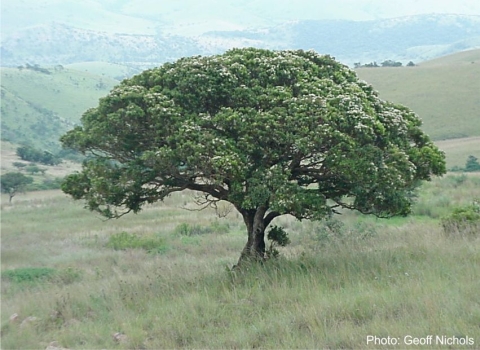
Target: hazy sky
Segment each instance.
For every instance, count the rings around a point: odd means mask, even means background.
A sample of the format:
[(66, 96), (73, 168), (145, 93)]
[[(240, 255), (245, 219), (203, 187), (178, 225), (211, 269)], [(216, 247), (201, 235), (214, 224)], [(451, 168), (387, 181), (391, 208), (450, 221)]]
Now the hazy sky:
[[(314, 6), (316, 9), (321, 8), (322, 12), (316, 11), (309, 13), (308, 9), (312, 7), (312, 0), (276, 0), (280, 8), (291, 8), (291, 16), (307, 17), (312, 16), (318, 19), (322, 18), (329, 19), (343, 19), (364, 20), (405, 16), (421, 14), (438, 13), (467, 14), (465, 15), (480, 15), (480, 0), (332, 0), (316, 0)], [(262, 0), (256, 2), (263, 2)]]
[(154, 34), (158, 24), (162, 24), (162, 31), (194, 36), (210, 30), (238, 30), (255, 27), (260, 28), (285, 21), (298, 20), (342, 19), (355, 20), (368, 20), (434, 13), (446, 13), (472, 15), (480, 15), (480, 0), (160, 0), (24, 0), (20, 1), (6, 0), (2, 2), (1, 11), (2, 35), (22, 28), (54, 22), (64, 23), (76, 27), (111, 32), (128, 32), (134, 34)]

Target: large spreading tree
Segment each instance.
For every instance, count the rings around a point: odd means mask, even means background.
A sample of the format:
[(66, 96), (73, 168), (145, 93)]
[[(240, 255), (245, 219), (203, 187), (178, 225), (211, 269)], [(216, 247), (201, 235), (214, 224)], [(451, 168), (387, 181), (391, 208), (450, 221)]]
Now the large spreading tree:
[(299, 219), (322, 219), (343, 207), (382, 217), (409, 214), (414, 192), (420, 181), (445, 173), (444, 154), (438, 150), (420, 128), (421, 120), (408, 108), (382, 100), (370, 85), (358, 79), (355, 72), (331, 58), (311, 51), (273, 51), (249, 48), (231, 50), (222, 55), (184, 58), (146, 71), (122, 82), (100, 101), (98, 107), (85, 111), (81, 124), (62, 137), (63, 145), (90, 155), (81, 172), (69, 176), (63, 184), (63, 190), (74, 198), (86, 200), (87, 207), (109, 218), (117, 218), (128, 212), (139, 212), (144, 204), (159, 201), (176, 191), (191, 190), (204, 194), (204, 203), (214, 205), (221, 200), (231, 202), (243, 217), (248, 237), (240, 259), (263, 258), (265, 251), (265, 229), (277, 216), (289, 214)]

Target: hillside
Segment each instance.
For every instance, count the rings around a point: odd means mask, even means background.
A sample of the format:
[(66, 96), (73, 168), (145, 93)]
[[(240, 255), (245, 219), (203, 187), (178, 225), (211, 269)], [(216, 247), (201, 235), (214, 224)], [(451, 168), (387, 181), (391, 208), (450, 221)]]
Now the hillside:
[(98, 98), (106, 94), (118, 81), (106, 76), (94, 75), (84, 72), (65, 68), (58, 66), (54, 68), (48, 68), (37, 67), (37, 69), (15, 68), (1, 68), (1, 134), (2, 140), (7, 140), (17, 143), (28, 143), (38, 147), (54, 151), (59, 148), (58, 137), (77, 123), (85, 110), (96, 105)]
[[(10, 4), (3, 12), (14, 18), (22, 16), (17, 25), (10, 19), (2, 24), (1, 54), (3, 66), (16, 66), (27, 62), (45, 65), (67, 64), (97, 61), (121, 64), (138, 69), (150, 67), (185, 56), (221, 53), (233, 47), (254, 47), (276, 49), (313, 49), (318, 52), (332, 55), (342, 62), (352, 66), (356, 62), (365, 63), (389, 59), (418, 62), (467, 49), (480, 47), (480, 16), (443, 14), (410, 16), (395, 18), (358, 21), (343, 19), (339, 20), (310, 18), (304, 9), (280, 15), (279, 8), (285, 8), (285, 3), (270, 11), (270, 18), (263, 6), (226, 5), (218, 1), (210, 1), (212, 8), (206, 15), (204, 5), (197, 2), (186, 10), (183, 5), (170, 4), (164, 8), (154, 4), (148, 4), (149, 14), (126, 0), (124, 5), (112, 5), (116, 12), (94, 1), (75, 6), (68, 1), (57, 10), (47, 0), (43, 6), (32, 5), (32, 12), (39, 14), (36, 18), (22, 17), (27, 8)], [(89, 11), (97, 16), (102, 13), (106, 19), (97, 22), (85, 16)], [(311, 8), (320, 12), (322, 6), (309, 3)], [(78, 9), (79, 16), (68, 11), (69, 6)], [(45, 14), (46, 8), (53, 10), (50, 19)], [(257, 8), (258, 12), (251, 10)]]
[(237, 45), (249, 46), (253, 45), (262, 47), (278, 49), (313, 49), (318, 52), (332, 55), (345, 64), (353, 66), (354, 62), (368, 63), (374, 61), (381, 62), (388, 59), (400, 60), (406, 63), (412, 60), (418, 62), (471, 48), (480, 47), (480, 16), (436, 15), (419, 15), (388, 19), (364, 21), (334, 20), (304, 20), (292, 21), (269, 27), (251, 30), (221, 31), (205, 33), (199, 38), (200, 42), (213, 47), (220, 46), (225, 49), (231, 47), (233, 42)]
[[(480, 158), (477, 145), (480, 135), (480, 107), (477, 96), (480, 89), (480, 70), (480, 50), (471, 50), (421, 63), (415, 67), (383, 68), (364, 68), (356, 69), (359, 77), (371, 83), (383, 98), (409, 106), (418, 113), (424, 122), (424, 130), (435, 140), (456, 139), (443, 145), (447, 154), (448, 166), (463, 166), (468, 155), (473, 154)], [(1, 110), (2, 114), (2, 139), (17, 143), (29, 143), (37, 147), (54, 151), (59, 149), (58, 137), (78, 122), (84, 110), (96, 105), (99, 97), (106, 95), (114, 85), (119, 82), (111, 77), (121, 78), (132, 75), (139, 70), (123, 65), (100, 62), (86, 62), (63, 66), (50, 67), (47, 73), (35, 69), (1, 68), (2, 90)], [(470, 137), (468, 142), (458, 142), (464, 137)]]
[(374, 86), (382, 98), (406, 105), (418, 113), (424, 122), (424, 130), (435, 140), (439, 140), (475, 136), (480, 136), (480, 106), (478, 97), (480, 90), (480, 50), (472, 50), (447, 56), (420, 64), (414, 67), (397, 67), (363, 68), (356, 69), (358, 76)]
[(113, 63), (120, 63), (128, 66), (144, 68), (155, 66), (162, 62), (168, 61), (188, 55), (198, 54), (198, 49), (194, 41), (190, 39), (176, 36), (150, 35), (140, 35), (125, 33), (111, 33), (73, 27), (67, 24), (55, 23), (49, 23), (32, 27), (28, 27), (11, 35), (2, 38), (2, 66), (15, 66), (27, 63), (46, 65), (68, 64), (72, 63), (97, 61)]

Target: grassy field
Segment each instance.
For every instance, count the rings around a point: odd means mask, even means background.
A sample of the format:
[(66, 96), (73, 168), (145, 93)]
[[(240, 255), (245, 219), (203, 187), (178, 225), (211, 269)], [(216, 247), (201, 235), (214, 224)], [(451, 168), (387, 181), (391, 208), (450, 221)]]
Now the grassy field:
[[(187, 211), (181, 208), (192, 202), (193, 192), (184, 192), (147, 208), (138, 215), (131, 215), (115, 221), (104, 221), (58, 191), (29, 193), (15, 197), (11, 206), (2, 194), (2, 286), (1, 327), (2, 349), (46, 348), (54, 340), (58, 346), (77, 349), (244, 348), (386, 348), (367, 341), (368, 336), (399, 338), (398, 345), (387, 348), (406, 348), (408, 337), (445, 336), (455, 342), (474, 340), (473, 344), (462, 346), (434, 344), (407, 348), (476, 349), (480, 346), (480, 236), (445, 235), (438, 219), (458, 205), (468, 204), (480, 196), (480, 175), (464, 175), (450, 175), (423, 186), (412, 217), (383, 220), (348, 213), (327, 222), (299, 222), (287, 217), (278, 217), (274, 223), (282, 226), (290, 233), (292, 244), (282, 250), (282, 257), (241, 271), (231, 271), (246, 240), (245, 229), (240, 217), (232, 210), (225, 219), (218, 219), (212, 211)], [(142, 247), (120, 250), (121, 246), (112, 243), (129, 243), (125, 236), (146, 242)], [(18, 313), (16, 320), (8, 319)]]
[(469, 137), (467, 138), (454, 139), (439, 141), (434, 142), (439, 148), (445, 152), (446, 158), (447, 168), (451, 168), (456, 166), (464, 169), (468, 156), (472, 155), (480, 159), (480, 137)]
[(480, 105), (478, 97), (480, 89), (480, 50), (467, 51), (422, 63), (414, 67), (399, 67), (361, 68), (356, 70), (359, 77), (371, 84), (378, 90), (382, 98), (405, 105), (417, 112), (424, 122), (423, 128), (433, 139), (438, 140), (476, 136), (480, 136)]
[[(9, 205), (6, 194), (1, 196), (1, 347), (5, 349), (44, 349), (50, 344), (73, 349), (252, 348), (319, 348), (478, 349), (480, 345), (480, 236), (465, 236), (456, 231), (446, 235), (439, 221), (455, 208), (480, 198), (480, 173), (448, 175), (422, 187), (411, 217), (383, 220), (347, 213), (325, 222), (299, 222), (289, 217), (278, 217), (273, 224), (281, 225), (290, 233), (291, 245), (281, 249), (282, 256), (258, 266), (232, 271), (246, 240), (246, 231), (240, 216), (226, 204), (222, 207), (227, 217), (220, 220), (213, 211), (189, 211), (195, 193), (185, 192), (171, 197), (163, 203), (149, 205), (138, 215), (129, 215), (116, 221), (105, 221), (58, 191), (31, 192), (17, 195)], [(359, 74), (367, 73), (387, 83), (393, 94), (391, 98), (383, 95), (381, 83), (374, 85), (383, 97), (399, 102), (401, 96), (429, 107), (429, 112), (424, 115), (425, 129), (447, 155), (447, 167), (463, 167), (469, 154), (480, 158), (479, 109), (467, 101), (478, 100), (472, 93), (478, 82), (461, 74), (476, 73), (480, 63), (472, 52), (407, 68), (360, 69)], [(67, 68), (50, 75), (24, 70), (2, 68), (2, 125), (31, 137), (36, 130), (28, 123), (46, 124), (66, 112), (65, 125), (69, 125), (89, 106), (82, 104), (106, 94), (110, 84), (100, 90), (97, 76)], [(13, 170), (13, 162), (17, 161), (14, 144), (1, 142), (2, 173)], [(437, 84), (440, 77), (458, 81), (442, 85), (465, 94), (463, 107), (445, 99), (462, 97), (441, 89)], [(79, 168), (75, 164), (65, 163), (58, 167), (47, 167), (46, 176), (58, 177)], [(421, 346), (407, 344), (409, 337), (424, 337), (434, 335), (432, 344)], [(396, 338), (398, 345), (367, 342), (369, 336)], [(450, 338), (453, 344), (441, 345), (435, 336)], [(453, 119), (452, 105), (464, 114)], [(77, 69), (97, 69), (99, 65), (93, 63)], [(464, 119), (470, 106), (473, 114)], [(20, 113), (4, 113), (3, 108)], [(439, 140), (444, 137), (469, 137)], [(446, 66), (456, 67), (442, 73)], [(53, 134), (59, 130), (52, 130), (42, 136)], [(474, 341), (466, 346), (458, 342)]]
[(120, 80), (124, 78), (131, 77), (132, 75), (140, 73), (138, 69), (122, 64), (95, 61), (93, 62), (84, 62), (74, 63), (66, 65), (66, 68), (71, 69), (78, 71), (82, 71), (87, 72), (94, 75), (101, 76), (106, 76), (112, 79)]

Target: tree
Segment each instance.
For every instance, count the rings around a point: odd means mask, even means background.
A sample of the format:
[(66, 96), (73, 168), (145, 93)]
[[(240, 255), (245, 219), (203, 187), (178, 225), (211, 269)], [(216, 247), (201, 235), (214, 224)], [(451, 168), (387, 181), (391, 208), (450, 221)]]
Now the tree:
[(471, 155), (467, 158), (465, 169), (465, 171), (469, 172), (480, 171), (480, 164), (475, 156)]
[(382, 67), (401, 67), (403, 63), (391, 60), (387, 60), (381, 63)]
[(23, 191), (27, 185), (33, 182), (32, 178), (24, 175), (24, 174), (17, 172), (10, 172), (0, 176), (1, 187), (1, 191), (5, 193), (9, 194), (9, 203), (11, 203), (13, 197), (19, 192)]
[(57, 165), (61, 163), (61, 159), (57, 156), (53, 155), (50, 151), (41, 151), (30, 146), (21, 146), (17, 148), (16, 154), (23, 160), (35, 162), (39, 162), (46, 165)]
[(184, 58), (144, 72), (122, 82), (100, 101), (98, 106), (84, 113), (81, 124), (61, 137), (62, 145), (94, 156), (84, 162), (82, 171), (67, 177), (61, 189), (76, 199), (86, 199), (87, 207), (109, 218), (117, 218), (131, 211), (139, 212), (144, 204), (162, 200), (172, 193), (189, 189), (202, 194), (198, 202), (205, 206), (215, 206), (220, 201), (230, 201), (242, 216), (247, 229), (248, 238), (239, 260), (264, 258), (265, 252), (265, 229), (277, 216), (289, 214), (299, 219), (322, 219), (344, 208), (384, 217), (409, 214), (414, 191), (420, 180), (430, 180), (431, 176), (445, 174), (445, 157), (420, 129), (421, 120), (408, 108), (381, 100), (371, 86), (357, 78), (356, 73), (328, 56), (322, 56), (312, 51), (273, 51), (249, 48), (231, 50), (222, 55)]

